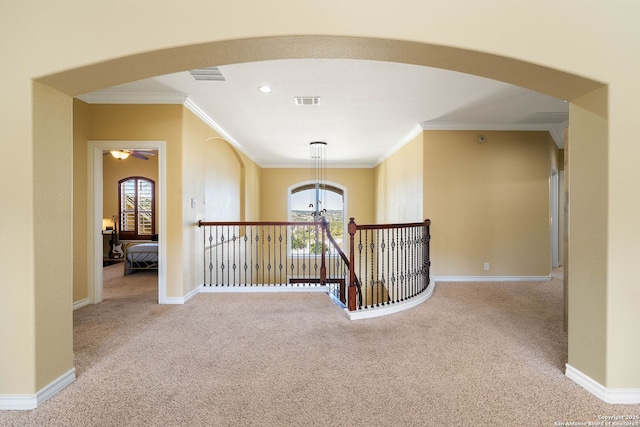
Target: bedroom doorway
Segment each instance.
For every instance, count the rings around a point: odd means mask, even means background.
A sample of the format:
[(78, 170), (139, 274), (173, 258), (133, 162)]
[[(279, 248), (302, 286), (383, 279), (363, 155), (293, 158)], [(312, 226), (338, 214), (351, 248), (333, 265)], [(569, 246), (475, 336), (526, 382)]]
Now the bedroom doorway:
[(88, 146), (88, 211), (88, 262), (87, 271), (89, 303), (94, 304), (100, 303), (103, 299), (103, 269), (105, 242), (103, 231), (105, 226), (104, 221), (109, 222), (109, 218), (104, 218), (104, 182), (105, 178), (104, 159), (104, 151), (117, 150), (141, 150), (157, 152), (157, 197), (156, 230), (158, 245), (158, 269), (157, 273), (158, 303), (163, 304), (166, 298), (166, 252), (165, 248), (166, 234), (166, 176), (165, 141), (89, 141)]

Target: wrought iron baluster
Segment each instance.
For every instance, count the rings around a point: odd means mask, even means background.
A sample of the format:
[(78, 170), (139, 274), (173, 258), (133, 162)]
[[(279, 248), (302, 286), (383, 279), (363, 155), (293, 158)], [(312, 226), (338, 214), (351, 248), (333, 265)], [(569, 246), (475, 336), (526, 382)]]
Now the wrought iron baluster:
[(272, 239), (271, 230), (269, 226), (267, 226), (267, 283), (264, 285), (270, 285), (271, 283), (271, 272), (272, 268), (271, 259), (271, 251)]
[(386, 237), (388, 233), (388, 230), (382, 230), (381, 233), (382, 237), (381, 248), (381, 280), (382, 292), (383, 298), (386, 290), (386, 297), (382, 300), (382, 305), (384, 305), (388, 302), (389, 298), (389, 292), (387, 286), (387, 282), (385, 274), (386, 249)]
[(234, 265), (233, 264), (232, 257), (234, 256), (233, 251), (233, 234), (231, 226), (227, 226), (227, 280), (229, 285), (235, 286), (235, 282), (232, 278), (233, 269)]
[(259, 225), (260, 226), (256, 226), (256, 237), (254, 237), (254, 239), (256, 243), (256, 258), (255, 263), (256, 263), (254, 267), (256, 271), (256, 277), (255, 282), (250, 285), (255, 286), (256, 286), (260, 280), (260, 231), (263, 227)]
[(225, 240), (224, 227), (221, 227), (220, 246), (221, 250), (220, 261), (220, 283), (221, 285), (225, 285)]
[[(363, 248), (362, 239), (362, 231), (358, 231), (358, 237), (359, 241), (358, 246), (358, 277), (360, 278), (367, 277), (362, 275), (362, 252)], [(361, 301), (362, 297), (362, 289), (360, 289), (359, 292), (360, 296), (359, 301)], [(362, 304), (359, 304), (361, 305), (357, 308), (362, 308)], [(354, 268), (354, 266), (351, 267)]]
[(290, 268), (291, 272), (290, 273), (290, 277), (293, 278), (294, 276), (294, 271), (295, 267), (294, 262), (295, 253), (294, 244), (294, 237), (296, 233), (296, 230), (295, 226), (291, 226), (291, 235), (290, 239), (291, 239), (290, 245), (291, 251), (290, 250), (291, 261)]
[(404, 300), (406, 295), (405, 280), (405, 270), (404, 255), (405, 251), (404, 234), (404, 229), (400, 229), (399, 232), (399, 274), (400, 284), (399, 282), (401, 292), (400, 293), (400, 301)]
[(407, 254), (409, 258), (409, 262), (408, 266), (409, 268), (409, 297), (415, 296), (415, 281), (413, 275), (413, 231), (411, 228), (407, 228), (407, 234), (409, 235), (408, 239), (409, 241), (409, 245)]
[[(278, 234), (279, 248), (279, 285), (282, 286), (283, 282), (282, 271), (283, 273), (283, 268), (282, 247), (283, 238), (282, 229), (282, 225), (280, 225)], [(286, 227), (285, 230), (285, 236), (284, 240), (286, 243)]]
[(248, 228), (250, 228), (250, 246), (249, 250), (250, 258), (250, 264), (249, 262), (250, 268), (250, 278), (249, 285), (252, 286), (253, 284), (253, 274), (254, 268), (253, 261), (254, 263), (253, 256), (253, 246), (254, 240), (253, 233), (254, 227), (252, 226)]
[(391, 261), (391, 283), (390, 285), (393, 290), (393, 296), (390, 300), (394, 303), (397, 302), (398, 292), (396, 286), (397, 286), (396, 281), (396, 267), (395, 260), (397, 255), (396, 248), (396, 241), (397, 229), (392, 229), (391, 253), (390, 257)]
[(261, 251), (261, 256), (260, 269), (262, 273), (261, 284), (261, 286), (264, 286), (265, 278), (264, 257), (265, 253), (264, 248), (264, 240), (265, 242), (264, 235), (264, 226), (260, 226), (260, 228), (261, 240), (260, 238), (262, 250)]
[(244, 286), (247, 286), (247, 276), (248, 278), (247, 272), (248, 268), (247, 259), (248, 259), (247, 254), (247, 243), (248, 239), (247, 230), (245, 226), (244, 230), (244, 234), (243, 238), (244, 244), (244, 254), (243, 261), (244, 259), (243, 268)]
[(411, 227), (412, 239), (412, 257), (413, 287), (413, 291), (412, 296), (417, 295), (418, 287), (417, 273), (416, 269), (417, 265), (416, 250), (417, 249), (416, 242), (416, 231), (415, 227)]
[(233, 232), (232, 239), (231, 237), (232, 246), (231, 251), (232, 249), (233, 256), (232, 260), (233, 260), (232, 266), (233, 272), (233, 281), (235, 287), (236, 285), (236, 273), (237, 269), (236, 254), (236, 249), (237, 251), (236, 244), (237, 238), (236, 233), (236, 229), (234, 226)]
[[(215, 231), (216, 235), (215, 239), (215, 243), (211, 248), (212, 255), (215, 256), (215, 268), (216, 276), (215, 285), (218, 286), (219, 284), (219, 266), (218, 249), (217, 251), (219, 236), (219, 227), (215, 225)], [(214, 252), (215, 249), (215, 254)]]
[[(375, 289), (377, 294), (376, 302), (376, 306), (379, 307), (380, 305), (381, 296), (380, 269), (380, 262), (378, 254), (380, 249), (380, 230), (376, 228), (375, 233), (375, 240), (376, 244), (375, 251), (373, 246), (372, 249), (372, 260), (375, 255), (375, 263), (376, 267), (375, 276), (376, 277), (375, 284)], [(373, 239), (373, 231), (372, 233), (372, 241)]]

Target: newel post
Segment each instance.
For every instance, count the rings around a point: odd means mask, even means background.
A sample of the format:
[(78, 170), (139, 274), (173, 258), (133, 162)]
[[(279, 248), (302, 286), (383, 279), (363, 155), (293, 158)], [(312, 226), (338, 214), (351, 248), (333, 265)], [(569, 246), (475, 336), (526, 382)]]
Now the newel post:
[(357, 309), (356, 302), (356, 286), (355, 263), (355, 250), (354, 237), (357, 229), (355, 221), (352, 216), (348, 225), (349, 241), (350, 241), (349, 246), (350, 277), (348, 291), (348, 311), (354, 311)]
[(424, 289), (428, 288), (430, 281), (430, 225), (431, 221), (429, 219), (425, 219), (423, 229), (423, 236), (424, 242), (423, 246), (424, 256), (424, 263), (423, 268), (426, 270), (424, 276)]

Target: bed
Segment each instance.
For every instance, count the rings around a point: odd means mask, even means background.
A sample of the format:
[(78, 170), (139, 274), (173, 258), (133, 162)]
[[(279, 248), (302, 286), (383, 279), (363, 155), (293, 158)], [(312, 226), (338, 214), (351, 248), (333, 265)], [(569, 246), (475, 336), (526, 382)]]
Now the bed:
[(136, 271), (143, 270), (158, 270), (158, 242), (150, 242), (148, 243), (130, 243), (125, 245), (124, 260), (124, 275), (130, 274)]

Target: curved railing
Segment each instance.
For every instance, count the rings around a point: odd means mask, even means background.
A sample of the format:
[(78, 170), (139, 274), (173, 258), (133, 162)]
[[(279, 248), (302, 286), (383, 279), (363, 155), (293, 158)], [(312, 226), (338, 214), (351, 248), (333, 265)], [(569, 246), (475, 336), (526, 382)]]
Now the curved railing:
[(349, 310), (378, 308), (400, 303), (416, 297), (427, 289), (430, 283), (430, 220), (418, 223), (394, 224), (357, 225), (352, 217), (348, 227), (350, 238), (350, 273), (353, 278), (350, 282), (356, 284), (356, 277), (362, 283), (360, 287), (349, 287)]
[(203, 288), (208, 289), (222, 287), (264, 288), (283, 287), (305, 288), (323, 286), (337, 300), (341, 302), (351, 311), (373, 309), (401, 303), (419, 295), (430, 285), (429, 261), (430, 221), (406, 224), (357, 225), (352, 217), (348, 226), (349, 237), (347, 254), (331, 234), (329, 225), (324, 218), (319, 222), (212, 222), (200, 221), (198, 225), (204, 230)]

